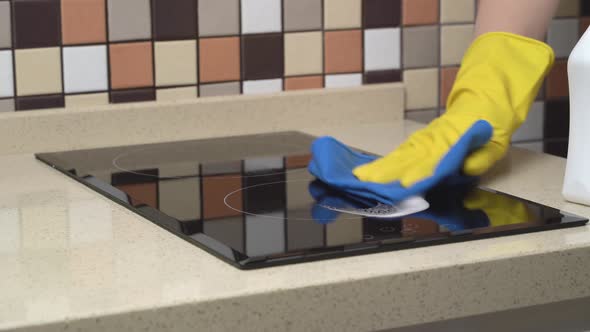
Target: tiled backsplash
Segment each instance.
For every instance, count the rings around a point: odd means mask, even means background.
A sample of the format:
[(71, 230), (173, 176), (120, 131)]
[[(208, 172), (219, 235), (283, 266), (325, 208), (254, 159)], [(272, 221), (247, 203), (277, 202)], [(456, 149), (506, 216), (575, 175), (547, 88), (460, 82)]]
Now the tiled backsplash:
[[(0, 0), (0, 111), (6, 111), (85, 106), (125, 102), (184, 99), (208, 96), (267, 93), (287, 90), (346, 87), (367, 84), (404, 81), (407, 86), (407, 117), (426, 122), (441, 114), (464, 51), (471, 41), (476, 8), (476, 0), (60, 0)], [(515, 136), (515, 141), (526, 142), (527, 146), (556, 153), (562, 152), (567, 143), (567, 96), (566, 59), (581, 32), (590, 22), (590, 6), (586, 0), (564, 0), (547, 36), (559, 59), (534, 107), (529, 120)]]
[(401, 0), (123, 0), (0, 0), (0, 87), (1, 109), (5, 111), (140, 101), (193, 98), (200, 96), (267, 93), (288, 90), (353, 86), (400, 80)]

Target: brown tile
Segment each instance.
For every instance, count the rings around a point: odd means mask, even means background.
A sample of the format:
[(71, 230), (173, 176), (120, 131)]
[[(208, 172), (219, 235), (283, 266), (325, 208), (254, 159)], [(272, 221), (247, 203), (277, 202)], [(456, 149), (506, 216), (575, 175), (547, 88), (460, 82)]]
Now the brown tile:
[(64, 95), (46, 95), (44, 96), (21, 97), (16, 99), (16, 110), (21, 111), (41, 109), (57, 108), (61, 108), (65, 107)]
[(569, 102), (568, 100), (551, 100), (546, 102), (545, 107), (544, 122), (543, 135), (544, 139), (560, 139), (567, 138), (569, 134), (570, 115)]
[(401, 70), (386, 70), (384, 71), (373, 71), (365, 73), (364, 80), (365, 84), (375, 84), (395, 82), (400, 82), (402, 79), (402, 74)]
[(285, 91), (293, 90), (297, 90), (314, 89), (323, 88), (323, 76), (304, 76), (302, 77), (294, 77), (286, 78), (285, 83)]
[[(241, 213), (227, 207), (224, 202), (224, 199), (226, 195), (242, 187), (242, 178), (238, 175), (229, 175), (225, 176), (207, 176), (202, 178), (202, 187), (203, 219), (213, 219), (241, 215)], [(241, 192), (237, 192), (228, 199), (228, 204), (237, 209), (242, 209), (243, 204)]]
[(550, 99), (554, 98), (565, 97), (569, 95), (568, 85), (567, 68), (567, 61), (563, 60), (555, 61), (555, 64), (552, 69), (549, 73), (547, 77), (546, 86), (546, 98)]
[(567, 138), (559, 141), (547, 141), (543, 143), (543, 152), (549, 154), (557, 156), (564, 158), (567, 158), (568, 152), (568, 142)]
[(239, 37), (228, 37), (226, 38), (208, 38), (200, 39), (199, 44), (199, 50), (200, 54), (199, 58), (200, 68), (200, 82), (204, 83), (209, 82), (234, 81), (240, 79), (240, 42)]
[(580, 21), (579, 35), (582, 36), (586, 31), (590, 25), (590, 17), (582, 17), (581, 16)]
[(142, 87), (150, 86), (154, 85), (153, 78), (152, 46), (150, 42), (141, 42), (139, 43), (131, 43), (113, 44), (109, 46), (110, 58), (111, 85), (113, 89), (120, 89)]
[(260, 34), (258, 35), (246, 35), (242, 37), (242, 78), (246, 80), (254, 80), (278, 78), (283, 76), (284, 70), (284, 55), (283, 34)]
[(413, 217), (410, 217), (402, 219), (402, 234), (409, 236), (427, 236), (439, 233), (439, 225), (435, 222), (431, 220)]
[(88, 0), (84, 1), (76, 0), (62, 0), (61, 6), (62, 22), (62, 33), (63, 43), (67, 45), (93, 43), (100, 43), (106, 41), (106, 25), (105, 0)]
[(362, 34), (360, 30), (349, 30), (345, 31), (330, 31), (325, 33), (325, 69), (326, 73), (336, 73), (359, 72), (362, 70)]
[(110, 95), (110, 99), (111, 103), (118, 103), (139, 102), (152, 101), (156, 100), (155, 89), (153, 88), (149, 88), (147, 89), (136, 89), (132, 90), (112, 91)]
[(158, 201), (157, 192), (158, 186), (157, 182), (152, 182), (148, 183), (143, 183), (131, 184), (117, 185), (116, 187), (126, 193), (130, 196), (132, 205), (136, 206), (144, 204), (156, 209), (158, 208)]
[(287, 156), (285, 159), (285, 168), (288, 169), (306, 168), (311, 160), (313, 155), (309, 154), (304, 154), (306, 155), (297, 155)]
[(401, 0), (364, 0), (363, 3), (363, 26), (366, 28), (395, 27), (400, 25), (401, 17)]
[(402, 15), (403, 25), (407, 26), (416, 25), (429, 25), (438, 23), (439, 17), (439, 0), (403, 0), (402, 9)]
[(446, 106), (448, 96), (452, 88), (457, 74), (459, 70), (459, 67), (445, 67), (441, 69), (441, 79), (440, 90), (441, 88), (440, 97), (440, 102), (442, 108)]
[(25, 1), (22, 0), (18, 1), (13, 1), (14, 11), (13, 15), (14, 37), (15, 48), (32, 48), (58, 46), (61, 40), (60, 35), (60, 4), (59, 0), (45, 0)]
[(197, 24), (197, 7), (196, 0), (152, 0), (152, 21), (155, 40), (168, 40), (191, 39), (196, 38)]

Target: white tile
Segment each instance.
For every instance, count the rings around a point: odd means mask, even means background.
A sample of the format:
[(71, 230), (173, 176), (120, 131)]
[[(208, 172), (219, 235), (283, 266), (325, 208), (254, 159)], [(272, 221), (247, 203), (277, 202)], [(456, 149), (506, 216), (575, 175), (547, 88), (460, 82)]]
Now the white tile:
[(241, 11), (242, 33), (245, 34), (259, 33), (276, 32), (280, 32), (282, 28), (281, 0), (241, 0)]
[(543, 139), (544, 117), (544, 104), (542, 101), (538, 101), (533, 103), (533, 104), (525, 122), (521, 126), (512, 136), (512, 141), (515, 142), (533, 140), (539, 140)]
[(106, 45), (100, 45), (98, 46), (70, 47), (64, 47), (63, 51), (65, 92), (68, 93), (98, 91), (104, 91), (108, 89)]
[(253, 172), (275, 170), (279, 170), (284, 168), (283, 157), (263, 157), (259, 158), (245, 159), (244, 162), (244, 172)]
[(0, 97), (9, 97), (14, 96), (14, 87), (13, 64), (12, 51), (0, 51)]
[(257, 216), (247, 215), (245, 219), (246, 229), (246, 254), (251, 257), (274, 254), (283, 252), (285, 249), (285, 238), (284, 234), (285, 230), (284, 211), (277, 211), (275, 212), (265, 213), (264, 216)]
[(327, 75), (325, 81), (326, 88), (335, 88), (356, 87), (362, 85), (362, 74), (344, 74), (342, 75)]
[(548, 43), (554, 50), (556, 57), (561, 58), (568, 57), (579, 39), (579, 19), (558, 19), (557, 20), (553, 20), (548, 31), (547, 38)]
[(372, 70), (399, 69), (400, 67), (400, 28), (387, 28), (385, 29), (373, 29), (365, 30), (365, 70), (369, 71)]
[(243, 86), (243, 94), (248, 95), (257, 94), (274, 93), (282, 91), (282, 79), (271, 79), (267, 80), (262, 80), (244, 81)]

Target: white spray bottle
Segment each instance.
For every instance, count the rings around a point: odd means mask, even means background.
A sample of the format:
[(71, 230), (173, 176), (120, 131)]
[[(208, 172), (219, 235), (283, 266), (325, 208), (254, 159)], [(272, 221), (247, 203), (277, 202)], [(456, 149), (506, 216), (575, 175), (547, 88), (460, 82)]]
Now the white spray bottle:
[(570, 122), (568, 156), (563, 189), (563, 195), (566, 200), (575, 203), (590, 205), (590, 28), (584, 34), (570, 55), (568, 62), (568, 74), (570, 97)]

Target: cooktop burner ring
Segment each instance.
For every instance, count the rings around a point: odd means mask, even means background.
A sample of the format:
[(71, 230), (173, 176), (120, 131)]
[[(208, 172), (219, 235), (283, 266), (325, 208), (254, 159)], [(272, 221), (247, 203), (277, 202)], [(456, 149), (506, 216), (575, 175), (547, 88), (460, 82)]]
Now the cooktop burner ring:
[[(384, 205), (378, 202), (375, 206), (367, 208), (351, 208), (348, 210), (318, 203), (315, 203), (317, 207), (325, 209), (335, 213), (345, 214), (350, 217), (344, 217), (339, 216), (337, 220), (357, 220), (361, 217), (375, 217), (379, 214), (388, 214), (397, 211), (397, 207)], [(306, 180), (296, 180), (271, 182), (244, 187), (240, 188), (229, 193), (224, 198), (224, 204), (229, 208), (235, 211), (246, 215), (262, 217), (274, 219), (285, 219), (286, 218), (265, 214), (254, 213), (237, 208), (228, 203), (229, 198), (233, 195), (239, 192), (254, 188), (257, 188), (271, 185), (301, 182), (310, 182), (307, 178)], [(317, 219), (311, 218), (302, 218), (285, 216), (288, 220), (311, 221), (318, 221)]]

